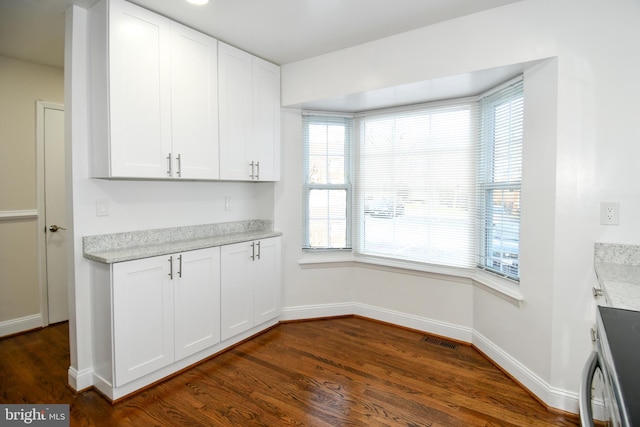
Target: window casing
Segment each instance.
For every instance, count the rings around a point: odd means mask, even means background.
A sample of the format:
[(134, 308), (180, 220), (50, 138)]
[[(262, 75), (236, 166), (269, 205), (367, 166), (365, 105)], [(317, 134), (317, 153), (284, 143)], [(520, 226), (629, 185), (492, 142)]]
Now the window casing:
[(485, 97), (480, 100), (481, 119), (480, 124), (480, 147), (478, 185), (478, 221), (480, 228), (478, 267), (514, 280), (519, 280), (520, 224), (521, 206), (520, 202), (522, 173), (522, 149), (524, 129), (524, 108), (523, 81), (520, 79)]
[(304, 235), (303, 249), (351, 249), (351, 151), (353, 135), (353, 118), (343, 116), (308, 114), (303, 115), (303, 194), (304, 206), (303, 213)]

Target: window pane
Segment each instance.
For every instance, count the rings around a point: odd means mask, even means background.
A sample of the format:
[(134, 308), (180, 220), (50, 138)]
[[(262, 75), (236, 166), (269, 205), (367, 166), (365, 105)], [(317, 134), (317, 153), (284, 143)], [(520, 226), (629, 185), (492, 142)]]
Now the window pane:
[(472, 133), (472, 109), (468, 105), (407, 112), (391, 117), (367, 118), (363, 120), (363, 140), (360, 151), (359, 201), (362, 214), (359, 251), (364, 254), (392, 257), (406, 260), (471, 268), (475, 263), (475, 153), (476, 147)]
[(486, 255), (485, 266), (490, 269), (517, 278), (519, 274), (519, 246), (520, 224), (520, 190), (488, 190), (487, 197), (490, 208), (487, 213), (486, 237)]
[(310, 247), (321, 248), (335, 247), (342, 248), (346, 247), (346, 238), (347, 224), (346, 217), (347, 207), (346, 198), (347, 194), (346, 190), (341, 189), (339, 190), (310, 190), (309, 195), (309, 243)]

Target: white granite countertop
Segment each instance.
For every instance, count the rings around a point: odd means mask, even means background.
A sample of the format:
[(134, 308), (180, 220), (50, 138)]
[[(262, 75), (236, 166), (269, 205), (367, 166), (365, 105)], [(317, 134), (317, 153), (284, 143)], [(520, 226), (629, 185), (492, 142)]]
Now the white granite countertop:
[(83, 243), (84, 257), (94, 261), (109, 264), (161, 255), (219, 246), (273, 237), (282, 236), (281, 232), (273, 231), (272, 221), (258, 220), (232, 222), (140, 231), (88, 236), (83, 237)]
[(596, 243), (594, 264), (597, 278), (604, 295), (610, 306), (617, 308), (640, 311), (640, 246), (616, 244)]

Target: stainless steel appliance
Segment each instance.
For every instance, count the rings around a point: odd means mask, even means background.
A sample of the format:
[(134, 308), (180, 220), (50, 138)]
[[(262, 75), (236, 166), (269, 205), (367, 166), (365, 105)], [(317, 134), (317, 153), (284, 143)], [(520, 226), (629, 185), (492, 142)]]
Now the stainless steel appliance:
[(592, 393), (595, 387), (601, 391), (597, 394), (602, 398), (605, 425), (617, 427), (640, 427), (640, 312), (599, 306), (597, 310), (597, 318), (595, 336), (595, 350), (590, 356), (584, 368), (580, 391), (580, 418), (583, 426), (594, 426), (594, 421), (592, 406)]

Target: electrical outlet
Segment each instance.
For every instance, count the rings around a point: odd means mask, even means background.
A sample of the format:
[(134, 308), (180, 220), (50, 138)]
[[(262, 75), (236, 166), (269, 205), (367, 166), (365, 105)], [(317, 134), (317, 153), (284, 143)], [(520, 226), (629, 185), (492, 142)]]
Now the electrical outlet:
[(619, 225), (620, 219), (620, 210), (619, 203), (614, 203), (602, 202), (600, 208), (600, 217), (602, 225)]
[(226, 196), (228, 197), (225, 197), (225, 210), (227, 211), (231, 211), (232, 209), (232, 199), (230, 196)]
[(100, 199), (96, 200), (96, 216), (100, 217), (101, 216), (109, 216), (110, 212), (109, 199)]

